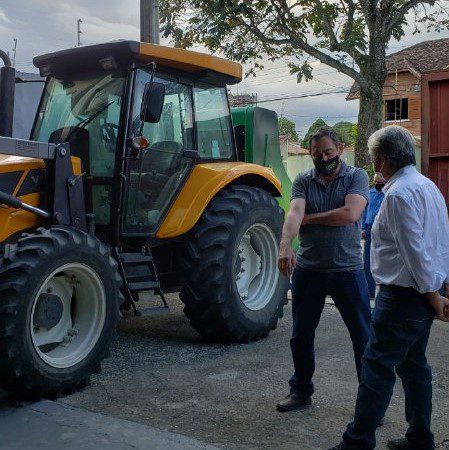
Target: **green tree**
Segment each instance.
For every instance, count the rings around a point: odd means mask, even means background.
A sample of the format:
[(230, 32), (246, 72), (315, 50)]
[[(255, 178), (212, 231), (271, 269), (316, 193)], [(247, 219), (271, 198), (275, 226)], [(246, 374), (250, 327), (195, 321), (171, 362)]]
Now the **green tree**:
[(341, 141), (347, 146), (351, 146), (355, 144), (356, 135), (354, 132), (354, 124), (350, 122), (340, 121), (332, 126), (333, 130), (339, 135)]
[(364, 167), (369, 161), (366, 143), (370, 134), (382, 126), (383, 118), (382, 88), (387, 75), (386, 60), (387, 45), (393, 38), (400, 41), (408, 18), (417, 31), (424, 29), (441, 29), (449, 26), (448, 16), (446, 8), (447, 1), (439, 0), (282, 0), (160, 0), (162, 28), (165, 37), (172, 36), (175, 46), (187, 48), (199, 43), (213, 52), (219, 52), (229, 58), (250, 65), (249, 73), (262, 66), (267, 57), (271, 61), (288, 59), (291, 72), (297, 75), (298, 81), (312, 79), (312, 66), (307, 59), (308, 55), (348, 76), (358, 83), (360, 90), (359, 126), (356, 144), (356, 165)]
[(294, 122), (290, 120), (285, 117), (279, 117), (278, 121), (279, 133), (281, 135), (286, 135), (290, 138), (289, 139), (297, 143), (299, 139), (296, 131), (295, 124)]
[(309, 139), (312, 134), (319, 128), (325, 126), (327, 126), (326, 122), (321, 118), (318, 118), (309, 128), (303, 140), (302, 139), (301, 146), (304, 148), (309, 149)]

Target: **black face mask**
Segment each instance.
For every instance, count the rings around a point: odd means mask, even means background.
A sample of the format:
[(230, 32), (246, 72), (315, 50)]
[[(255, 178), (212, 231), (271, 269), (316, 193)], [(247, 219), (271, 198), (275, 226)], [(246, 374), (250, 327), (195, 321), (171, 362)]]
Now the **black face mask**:
[(329, 175), (333, 174), (336, 170), (340, 162), (340, 158), (338, 154), (336, 156), (326, 161), (325, 161), (321, 159), (319, 160), (313, 159), (313, 162), (317, 171), (321, 174), (324, 175)]
[(385, 184), (383, 183), (378, 183), (374, 184), (375, 189), (378, 191), (380, 191), (384, 188)]

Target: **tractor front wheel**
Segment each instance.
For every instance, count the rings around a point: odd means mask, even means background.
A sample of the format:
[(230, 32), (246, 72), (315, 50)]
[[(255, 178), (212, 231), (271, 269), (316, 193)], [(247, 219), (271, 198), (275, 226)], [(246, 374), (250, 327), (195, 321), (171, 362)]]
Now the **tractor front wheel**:
[(94, 237), (83, 232), (66, 227), (54, 227), (49, 229), (39, 229), (36, 233), (25, 235), (15, 244), (6, 245), (4, 254), (0, 260), (0, 386), (7, 390), (22, 394), (47, 397), (69, 392), (87, 383), (92, 373), (99, 371), (101, 362), (107, 355), (111, 340), (115, 335), (119, 312), (121, 279), (118, 274), (116, 261), (110, 256), (109, 248)]
[(277, 268), (278, 244), (283, 226), (283, 212), (273, 197), (264, 190), (246, 186), (233, 186), (217, 194), (188, 238), (186, 258), (187, 282), (179, 294), (185, 305), (184, 311), (193, 327), (206, 338), (226, 342), (246, 342), (267, 336), (271, 330), (276, 328), (278, 318), (282, 317), (283, 307), (286, 302), (286, 296), (288, 281), (281, 276)]

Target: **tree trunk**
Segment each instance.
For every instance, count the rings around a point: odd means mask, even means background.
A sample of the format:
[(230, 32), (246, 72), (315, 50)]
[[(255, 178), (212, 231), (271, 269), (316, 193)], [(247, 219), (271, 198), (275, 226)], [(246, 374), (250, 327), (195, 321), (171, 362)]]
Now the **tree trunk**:
[(378, 83), (372, 79), (370, 89), (366, 90), (362, 89), (360, 95), (360, 102), (358, 120), (358, 126), (355, 147), (355, 167), (365, 167), (369, 165), (371, 161), (367, 146), (367, 141), (371, 134), (382, 127), (383, 123), (383, 99), (382, 94), (383, 82), (379, 87), (373, 85)]
[(372, 11), (372, 16), (369, 22), (370, 33), (369, 50), (369, 58), (365, 63), (360, 65), (360, 73), (364, 80), (360, 88), (360, 99), (358, 121), (358, 129), (355, 148), (355, 166), (360, 167), (368, 167), (371, 163), (371, 159), (368, 151), (367, 142), (371, 134), (379, 129), (383, 126), (384, 119), (383, 100), (383, 87), (387, 77), (386, 58), (386, 42), (388, 41), (382, 33), (383, 27), (382, 17), (377, 14), (377, 11)]

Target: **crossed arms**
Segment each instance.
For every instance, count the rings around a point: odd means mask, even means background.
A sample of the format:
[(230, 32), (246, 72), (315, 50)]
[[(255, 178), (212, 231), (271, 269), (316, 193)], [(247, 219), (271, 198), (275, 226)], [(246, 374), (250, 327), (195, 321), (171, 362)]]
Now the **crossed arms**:
[(356, 222), (362, 214), (367, 202), (363, 196), (356, 194), (348, 194), (345, 199), (345, 203), (342, 207), (321, 213), (311, 214), (305, 214), (306, 199), (302, 198), (296, 198), (291, 201), (290, 208), (285, 220), (280, 245), (279, 259), (278, 262), (279, 269), (284, 276), (290, 276), (296, 264), (296, 258), (292, 246), (293, 238), (298, 235), (300, 227), (310, 225), (344, 226)]

